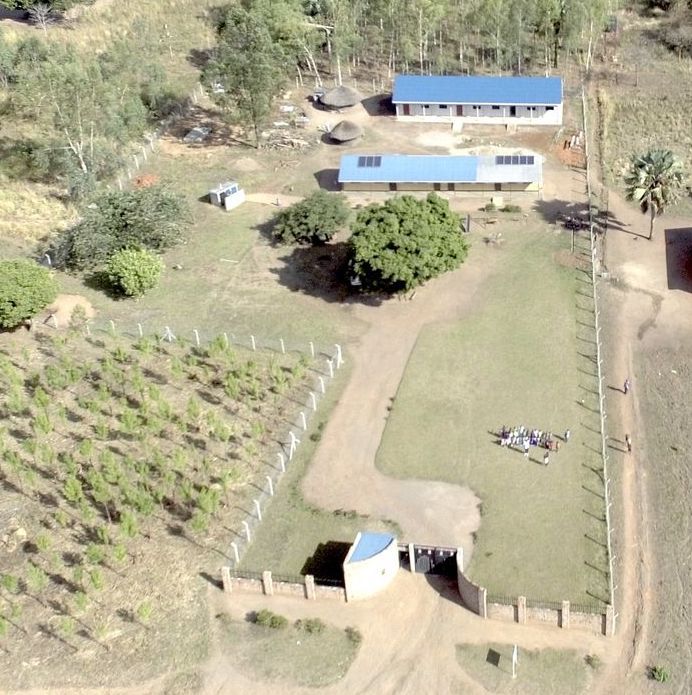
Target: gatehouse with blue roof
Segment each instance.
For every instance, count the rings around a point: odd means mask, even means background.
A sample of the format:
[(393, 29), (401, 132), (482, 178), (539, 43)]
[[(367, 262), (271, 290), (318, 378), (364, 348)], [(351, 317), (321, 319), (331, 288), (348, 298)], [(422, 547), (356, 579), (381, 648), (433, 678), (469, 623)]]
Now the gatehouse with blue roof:
[(452, 76), (396, 75), (394, 82), (392, 100), (398, 120), (441, 122), (450, 122), (458, 128), (465, 124), (532, 125), (556, 126), (562, 124), (563, 114), (563, 83), (561, 77), (495, 76)]

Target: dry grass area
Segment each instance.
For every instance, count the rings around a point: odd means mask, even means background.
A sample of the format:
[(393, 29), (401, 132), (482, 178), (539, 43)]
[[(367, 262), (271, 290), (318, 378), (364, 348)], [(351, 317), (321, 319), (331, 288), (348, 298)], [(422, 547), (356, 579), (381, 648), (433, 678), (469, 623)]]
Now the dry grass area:
[[(223, 339), (201, 349), (143, 339), (134, 344), (118, 339), (42, 333), (6, 336), (0, 359), (2, 430), (0, 477), (2, 482), (0, 580), (0, 681), (26, 687), (132, 683), (172, 668), (173, 663), (198, 660), (204, 654), (206, 611), (200, 589), (224, 561), (234, 533), (275, 460), (275, 451), (306, 392), (311, 361), (296, 354), (278, 355), (226, 347)], [(194, 647), (177, 644), (179, 634), (200, 633)]]
[[(630, 12), (624, 16), (622, 33), (618, 46), (611, 46), (607, 63), (599, 68), (596, 89), (600, 88), (601, 100), (601, 143), (604, 173), (607, 184), (617, 188), (622, 188), (622, 177), (632, 154), (655, 148), (672, 149), (682, 160), (687, 172), (692, 172), (692, 133), (689, 127), (689, 107), (692, 100), (692, 59), (678, 57), (662, 45), (657, 37), (662, 19), (644, 18)], [(692, 201), (687, 195), (682, 202), (682, 212), (692, 210)]]

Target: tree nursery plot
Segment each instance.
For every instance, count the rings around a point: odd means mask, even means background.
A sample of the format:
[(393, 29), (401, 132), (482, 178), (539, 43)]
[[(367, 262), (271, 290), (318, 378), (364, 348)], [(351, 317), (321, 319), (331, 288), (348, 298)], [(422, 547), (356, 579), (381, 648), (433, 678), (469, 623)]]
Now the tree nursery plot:
[[(202, 348), (144, 338), (134, 343), (110, 336), (84, 337), (74, 332), (7, 335), (0, 356), (0, 409), (3, 419), (0, 447), (0, 477), (4, 491), (0, 512), (8, 530), (1, 540), (0, 582), (0, 681), (28, 687), (57, 682), (44, 680), (46, 672), (76, 654), (81, 668), (66, 670), (64, 684), (106, 684), (123, 671), (116, 662), (128, 655), (128, 678), (151, 677), (162, 659), (175, 658), (176, 648), (170, 639), (200, 621), (200, 577), (216, 578), (238, 526), (276, 456), (276, 450), (314, 378), (310, 358), (301, 355), (243, 351), (219, 339)], [(116, 664), (109, 676), (100, 669), (106, 659)], [(202, 633), (192, 651), (205, 648)], [(23, 662), (41, 667), (25, 669)]]

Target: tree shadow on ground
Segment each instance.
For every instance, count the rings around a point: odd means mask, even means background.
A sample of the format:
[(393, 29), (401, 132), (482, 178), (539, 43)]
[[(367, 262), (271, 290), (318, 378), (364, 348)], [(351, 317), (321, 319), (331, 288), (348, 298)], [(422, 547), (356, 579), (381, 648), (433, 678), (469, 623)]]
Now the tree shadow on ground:
[[(565, 224), (569, 218), (581, 223), (583, 231), (588, 232), (589, 209), (587, 203), (582, 201), (576, 202), (558, 199), (536, 200), (533, 205), (533, 209), (549, 224)], [(597, 231), (615, 231), (624, 232), (636, 237), (641, 237), (645, 236), (634, 231), (625, 223), (620, 220), (609, 211), (594, 211), (594, 220)]]
[(201, 70), (207, 65), (211, 58), (212, 53), (211, 49), (198, 49), (192, 48), (186, 57), (187, 62), (197, 69)]
[(304, 575), (309, 574), (318, 579), (326, 579), (334, 581), (343, 581), (343, 565), (352, 543), (335, 541), (327, 541), (329, 542), (319, 544), (312, 555), (305, 562), (299, 574)]
[(692, 227), (676, 228), (665, 229), (666, 263), (667, 270), (668, 290), (681, 290), (687, 292), (692, 292)]
[(272, 270), (277, 276), (280, 283), (293, 292), (300, 292), (329, 302), (366, 304), (372, 306), (379, 306), (385, 297), (363, 293), (351, 286), (348, 271), (348, 245), (345, 241), (322, 245), (306, 247), (300, 246), (289, 249), (286, 255), (280, 257), (281, 266)]

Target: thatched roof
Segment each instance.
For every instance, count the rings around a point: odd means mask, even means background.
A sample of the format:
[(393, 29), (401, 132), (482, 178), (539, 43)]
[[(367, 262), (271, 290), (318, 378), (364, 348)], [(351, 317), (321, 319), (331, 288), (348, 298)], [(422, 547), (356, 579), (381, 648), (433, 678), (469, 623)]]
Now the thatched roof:
[(338, 123), (329, 133), (330, 138), (339, 142), (344, 142), (356, 139), (361, 136), (363, 132), (360, 126), (352, 121), (344, 120)]
[(323, 105), (333, 108), (340, 108), (352, 106), (360, 102), (362, 98), (360, 94), (355, 90), (343, 85), (341, 85), (329, 91), (319, 98)]

